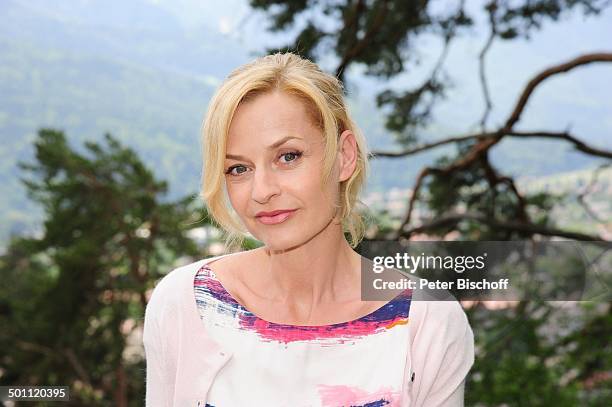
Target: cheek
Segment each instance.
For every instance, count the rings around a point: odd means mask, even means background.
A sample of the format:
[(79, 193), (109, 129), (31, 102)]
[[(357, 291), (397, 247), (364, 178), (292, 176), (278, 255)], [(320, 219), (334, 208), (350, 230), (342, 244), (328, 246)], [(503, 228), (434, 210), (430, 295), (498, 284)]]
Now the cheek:
[(291, 191), (295, 191), (298, 195), (309, 201), (317, 206), (324, 207), (330, 205), (336, 195), (336, 185), (332, 182), (325, 185), (322, 184), (321, 168), (317, 167), (318, 168), (310, 168), (306, 170), (297, 177), (288, 181), (286, 185)]
[(228, 184), (227, 189), (230, 202), (235, 211), (240, 215), (244, 213), (248, 200), (248, 186), (244, 183), (238, 183), (234, 184)]
[(307, 193), (310, 195), (320, 195), (322, 192), (322, 187), (320, 181), (321, 176), (320, 173), (321, 170), (318, 166), (310, 165), (295, 170), (287, 174), (284, 184), (292, 190), (303, 191), (302, 194)]

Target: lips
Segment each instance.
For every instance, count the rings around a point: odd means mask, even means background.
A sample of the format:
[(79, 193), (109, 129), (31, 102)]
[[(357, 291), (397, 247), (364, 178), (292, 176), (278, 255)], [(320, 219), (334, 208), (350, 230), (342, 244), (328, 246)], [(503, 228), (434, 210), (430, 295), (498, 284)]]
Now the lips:
[(278, 224), (283, 222), (289, 218), (296, 210), (280, 210), (268, 212), (260, 212), (256, 217), (257, 220), (262, 223), (268, 225)]

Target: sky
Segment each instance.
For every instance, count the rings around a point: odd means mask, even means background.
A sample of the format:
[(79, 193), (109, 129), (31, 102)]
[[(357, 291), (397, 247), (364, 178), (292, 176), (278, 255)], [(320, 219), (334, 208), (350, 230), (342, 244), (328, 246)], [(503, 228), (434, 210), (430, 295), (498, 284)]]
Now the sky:
[[(493, 107), (488, 123), (490, 127), (499, 126), (508, 116), (526, 83), (538, 72), (555, 64), (564, 62), (585, 53), (601, 51), (612, 51), (612, 7), (608, 7), (600, 16), (585, 17), (577, 10), (561, 17), (560, 22), (547, 21), (539, 31), (535, 31), (529, 40), (495, 41), (487, 57), (486, 67)], [(578, 136), (585, 134), (603, 147), (612, 145), (612, 64), (600, 63), (578, 68), (567, 74), (559, 75), (547, 81), (535, 91), (517, 128), (523, 130), (548, 129), (558, 131), (569, 129)], [(445, 64), (454, 84), (446, 100), (439, 105), (436, 111), (436, 127), (430, 129), (431, 136), (460, 134), (475, 130), (483, 111), (484, 101), (478, 76), (478, 55), (486, 38), (483, 13), (477, 13), (477, 25), (470, 33), (455, 41)], [(246, 51), (258, 52), (265, 46), (279, 43), (277, 38), (261, 29), (266, 25), (263, 17), (249, 9), (247, 1), (230, 0), (223, 2), (205, 2), (201, 4), (203, 22), (243, 45)], [(436, 38), (424, 38), (417, 51), (422, 54), (424, 63), (419, 69), (390, 83), (398, 88), (418, 84), (430, 69), (440, 50), (441, 43)], [(348, 75), (382, 88), (388, 84), (362, 77), (357, 67)], [(468, 8), (477, 11), (482, 10), (481, 1), (468, 1)]]
[[(16, 40), (30, 41), (51, 57), (55, 51), (69, 55), (73, 51), (92, 60), (107, 62), (104, 58), (121, 58), (121, 63), (134, 64), (143, 72), (155, 68), (175, 79), (176, 73), (198, 79), (187, 91), (193, 91), (196, 107), (187, 109), (189, 117), (175, 116), (185, 120), (180, 135), (195, 148), (199, 148), (197, 136), (207, 101), (198, 99), (200, 93), (209, 95), (231, 68), (252, 59), (266, 48), (288, 43), (288, 39), (268, 32), (265, 15), (253, 11), (246, 0), (132, 0), (126, 3), (120, 0), (67, 0), (50, 3), (46, 0), (13, 0), (0, 2), (2, 10), (11, 10), (11, 4), (18, 4), (18, 21), (0, 26), (8, 43), (16, 33), (22, 36)], [(496, 41), (489, 52), (486, 67), (494, 108), (489, 121), (490, 130), (504, 122), (528, 80), (541, 70), (588, 52), (612, 51), (612, 4), (600, 15), (586, 18), (578, 11), (567, 14), (557, 22), (547, 22), (527, 40)], [(517, 128), (523, 130), (570, 131), (577, 137), (603, 148), (612, 149), (612, 63), (600, 63), (579, 68), (548, 80), (534, 92)], [(422, 133), (422, 142), (474, 132), (481, 117), (484, 105), (478, 74), (478, 55), (486, 39), (481, 0), (466, 1), (470, 10), (476, 10), (477, 25), (454, 42), (444, 67), (453, 85), (447, 92), (447, 98), (436, 106), (434, 123)], [(367, 121), (371, 131), (365, 134), (372, 149), (393, 146), (391, 135), (385, 131), (381, 114), (376, 114), (373, 94), (390, 86), (397, 91), (419, 85), (440, 53), (441, 45), (436, 37), (421, 37), (416, 47), (423, 64), (387, 82), (363, 76), (361, 67), (355, 66), (346, 74), (350, 85), (349, 106), (355, 106), (357, 124)], [(504, 175), (545, 175), (574, 168), (583, 168), (584, 156), (577, 153), (570, 155), (559, 154), (558, 141), (505, 140), (492, 151), (492, 161)], [(423, 166), (431, 163), (431, 156), (419, 155), (406, 160), (387, 160), (385, 169), (373, 168), (372, 186), (382, 179), (393, 180), (406, 188), (413, 184), (407, 181)], [(121, 136), (123, 130), (132, 128), (116, 120), (106, 120), (104, 129), (90, 129), (110, 132)], [(58, 117), (56, 121), (71, 134), (70, 117)], [(198, 173), (189, 180), (181, 180), (180, 185), (198, 185)], [(44, 117), (33, 121), (52, 127), (55, 123)], [(326, 57), (320, 64), (327, 69), (335, 67)], [(171, 162), (173, 155), (164, 150), (163, 159)], [(150, 150), (141, 152), (146, 159), (156, 145), (152, 142)], [(436, 1), (431, 3), (456, 5), (458, 0), (448, 2)], [(199, 157), (193, 157), (191, 166), (197, 169)], [(176, 154), (190, 148), (183, 145), (174, 150)], [(542, 173), (543, 156), (548, 173)], [(58, 69), (64, 74), (74, 67)], [(66, 30), (56, 30), (64, 21)], [(104, 106), (96, 106), (103, 116)], [(28, 98), (27, 89), (19, 92)], [(72, 41), (80, 35), (84, 41)], [(172, 13), (159, 13), (158, 8)], [(121, 140), (129, 144), (130, 137)], [(148, 66), (155, 63), (163, 66)]]

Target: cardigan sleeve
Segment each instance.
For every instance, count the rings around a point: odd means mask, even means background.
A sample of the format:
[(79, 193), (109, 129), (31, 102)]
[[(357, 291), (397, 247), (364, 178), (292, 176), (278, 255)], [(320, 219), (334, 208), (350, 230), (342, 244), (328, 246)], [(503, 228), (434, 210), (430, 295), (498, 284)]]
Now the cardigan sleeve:
[(153, 291), (146, 307), (145, 313), (143, 333), (143, 342), (145, 350), (146, 364), (146, 394), (145, 399), (146, 407), (162, 407), (171, 406), (173, 394), (171, 392), (172, 384), (169, 380), (170, 369), (166, 361), (168, 356), (166, 347), (164, 345), (165, 341), (164, 332), (160, 327), (164, 309), (164, 303), (163, 286), (164, 278), (157, 285)]
[(466, 315), (458, 301), (415, 301), (411, 313), (413, 325), (411, 332), (412, 345), (411, 350), (413, 382), (411, 380), (411, 406), (421, 406), (434, 407), (438, 406), (453, 407), (464, 405), (464, 389), (466, 377), (474, 362), (474, 337)]

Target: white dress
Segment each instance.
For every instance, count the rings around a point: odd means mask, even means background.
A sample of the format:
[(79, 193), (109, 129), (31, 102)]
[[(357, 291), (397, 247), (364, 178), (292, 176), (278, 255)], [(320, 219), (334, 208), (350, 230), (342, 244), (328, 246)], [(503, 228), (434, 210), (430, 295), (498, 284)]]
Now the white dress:
[(369, 407), (399, 406), (409, 341), (408, 320), (412, 296), (411, 290), (406, 290), (380, 308), (361, 318), (344, 323), (316, 326), (301, 326), (272, 323), (259, 318), (237, 302), (225, 289), (208, 266), (204, 265), (197, 273), (194, 282), (195, 297), (202, 322), (212, 338), (233, 352), (233, 356), (217, 375), (209, 391), (205, 407), (264, 406)]

